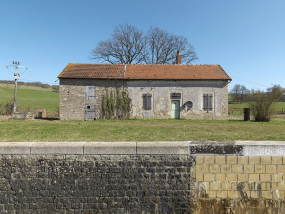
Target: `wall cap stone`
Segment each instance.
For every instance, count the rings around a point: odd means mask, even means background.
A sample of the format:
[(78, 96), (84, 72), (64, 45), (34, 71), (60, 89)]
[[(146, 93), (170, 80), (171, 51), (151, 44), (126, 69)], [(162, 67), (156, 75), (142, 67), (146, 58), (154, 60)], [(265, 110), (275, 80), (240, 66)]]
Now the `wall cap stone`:
[(285, 141), (227, 141), (229, 142), (215, 141), (161, 141), (157, 142), (0, 142), (0, 155), (34, 155), (38, 154), (45, 155), (54, 154), (71, 155), (208, 155), (245, 155), (243, 156), (258, 155), (281, 156), (285, 154)]
[(189, 154), (189, 142), (137, 142), (137, 154), (141, 155), (142, 154), (159, 154), (157, 155), (166, 154), (172, 154), (185, 155)]
[(135, 155), (136, 153), (136, 142), (86, 142), (84, 146), (84, 154), (105, 154), (121, 155), (125, 154), (126, 155)]

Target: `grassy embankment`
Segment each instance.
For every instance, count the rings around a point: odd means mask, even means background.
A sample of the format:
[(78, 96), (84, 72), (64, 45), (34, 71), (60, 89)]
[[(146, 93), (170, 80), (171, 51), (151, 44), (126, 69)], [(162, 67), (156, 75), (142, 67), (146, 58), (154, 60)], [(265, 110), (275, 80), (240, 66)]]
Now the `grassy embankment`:
[[(51, 117), (58, 116), (59, 97), (59, 93), (54, 93), (51, 88), (44, 88), (33, 86), (18, 85), (17, 96), (18, 106), (17, 110), (21, 113), (29, 111), (36, 113), (38, 109), (45, 108), (47, 112), (47, 115)], [(14, 85), (12, 84), (8, 84), (0, 83), (0, 104), (10, 101), (14, 99)]]
[(250, 140), (264, 140), (285, 141), (285, 120), (273, 120), (270, 122), (245, 122), (241, 120), (217, 121), (177, 120), (111, 120), (85, 121), (55, 121), (33, 120), (0, 120), (0, 142), (25, 141), (35, 142), (38, 141), (111, 141), (191, 141), (195, 140), (200, 141), (215, 141)]

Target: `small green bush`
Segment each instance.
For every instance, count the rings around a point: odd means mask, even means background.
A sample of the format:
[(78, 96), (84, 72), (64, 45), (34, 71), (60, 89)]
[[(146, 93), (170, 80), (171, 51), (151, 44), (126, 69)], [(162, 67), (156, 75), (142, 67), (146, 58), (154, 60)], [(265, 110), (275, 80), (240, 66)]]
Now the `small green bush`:
[(9, 100), (11, 101), (7, 101), (1, 104), (0, 105), (0, 114), (3, 115), (10, 115), (12, 114), (14, 105), (13, 100)]

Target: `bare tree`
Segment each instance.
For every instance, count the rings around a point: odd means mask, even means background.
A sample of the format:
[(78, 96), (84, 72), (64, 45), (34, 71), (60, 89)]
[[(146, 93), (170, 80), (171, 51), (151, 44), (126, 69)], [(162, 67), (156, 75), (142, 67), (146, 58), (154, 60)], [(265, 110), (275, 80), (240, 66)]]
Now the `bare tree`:
[(193, 46), (188, 41), (186, 37), (170, 34), (166, 31), (158, 28), (150, 28), (147, 35), (143, 35), (143, 32), (128, 24), (116, 26), (110, 39), (106, 41), (101, 41), (91, 52), (92, 56), (91, 59), (100, 60), (114, 64), (118, 63), (127, 64), (136, 63), (159, 64), (170, 64), (175, 63), (176, 59), (177, 51), (180, 50), (182, 62), (188, 64), (197, 59), (198, 58)]
[(250, 92), (244, 85), (236, 84), (230, 92), (231, 95), (232, 93), (233, 98), (233, 102), (237, 102), (241, 103), (247, 100), (248, 96)]
[(138, 63), (142, 62), (145, 57), (143, 53), (146, 45), (146, 37), (142, 34), (144, 33), (133, 26), (127, 24), (119, 25), (114, 28), (114, 32), (111, 36), (111, 38), (106, 41), (100, 41), (96, 48), (93, 49), (91, 53), (92, 55), (91, 59), (108, 62), (112, 64), (125, 64)]

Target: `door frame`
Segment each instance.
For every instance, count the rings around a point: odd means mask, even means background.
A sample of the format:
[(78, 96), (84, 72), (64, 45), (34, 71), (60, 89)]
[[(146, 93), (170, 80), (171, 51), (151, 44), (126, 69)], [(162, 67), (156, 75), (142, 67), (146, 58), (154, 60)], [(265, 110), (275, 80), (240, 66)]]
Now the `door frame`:
[[(171, 118), (172, 119), (180, 119), (180, 102), (182, 101), (178, 100), (171, 100), (171, 116), (170, 114)], [(175, 109), (174, 111), (174, 115), (172, 118), (172, 111), (173, 113), (172, 106), (173, 102), (178, 102), (179, 106), (178, 104), (179, 108), (178, 110)], [(178, 117), (176, 117), (175, 111), (177, 111), (179, 112)]]

